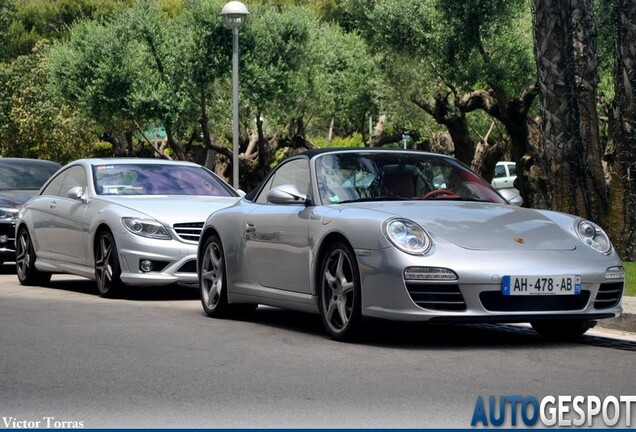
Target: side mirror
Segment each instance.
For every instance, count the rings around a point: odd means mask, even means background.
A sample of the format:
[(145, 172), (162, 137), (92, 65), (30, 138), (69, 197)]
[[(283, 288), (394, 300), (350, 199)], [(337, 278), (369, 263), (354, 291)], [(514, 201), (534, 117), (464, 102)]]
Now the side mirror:
[(77, 200), (82, 200), (83, 202), (82, 198), (84, 194), (84, 189), (80, 186), (75, 186), (77, 187), (73, 187), (67, 191), (66, 196), (68, 198), (74, 199)]
[(510, 205), (520, 207), (523, 203), (523, 198), (513, 189), (500, 189), (498, 192)]
[(267, 194), (267, 201), (274, 204), (280, 204), (284, 205), (293, 204), (307, 204), (308, 198), (306, 194), (301, 193), (295, 185), (287, 184), (285, 185), (278, 186), (270, 190)]

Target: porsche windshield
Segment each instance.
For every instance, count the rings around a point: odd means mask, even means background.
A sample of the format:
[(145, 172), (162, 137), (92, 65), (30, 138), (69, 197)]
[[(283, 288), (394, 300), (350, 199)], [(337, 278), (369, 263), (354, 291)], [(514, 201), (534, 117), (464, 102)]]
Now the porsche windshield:
[(200, 195), (223, 196), (234, 196), (230, 190), (204, 168), (192, 166), (171, 164), (106, 164), (94, 166), (93, 171), (95, 189), (99, 195)]
[(452, 200), (481, 201), (499, 203), (506, 202), (492, 189), (489, 184), (454, 159), (430, 154), (424, 154), (389, 152), (344, 152), (321, 155), (317, 159), (315, 165), (317, 182), (323, 204), (368, 201), (397, 200)]

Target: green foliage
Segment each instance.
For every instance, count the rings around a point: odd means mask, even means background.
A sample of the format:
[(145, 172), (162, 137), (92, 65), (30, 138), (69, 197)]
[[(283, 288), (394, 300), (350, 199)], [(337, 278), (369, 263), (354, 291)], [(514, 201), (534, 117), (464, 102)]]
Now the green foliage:
[(616, 29), (616, 12), (617, 0), (594, 0), (594, 7), (596, 14), (596, 28), (597, 56), (599, 64), (598, 69), (600, 81), (598, 91), (599, 95), (606, 101), (611, 101), (614, 96), (615, 51)]
[(114, 151), (112, 143), (102, 141), (98, 141), (93, 144), (91, 151), (93, 157), (111, 157)]
[(41, 42), (36, 45), (32, 54), (20, 57), (9, 65), (0, 66), (0, 81), (2, 81), (3, 95), (0, 107), (0, 155), (42, 158), (66, 162), (90, 154), (90, 147), (96, 136), (92, 122), (85, 118), (72, 107), (64, 103), (47, 91), (46, 61), (45, 56), (48, 47), (46, 43)]
[(180, 20), (169, 18), (155, 1), (144, 0), (117, 14), (110, 20), (100, 22), (89, 20), (80, 22), (72, 28), (69, 41), (55, 47), (50, 54), (50, 71), (56, 88), (63, 97), (82, 108), (86, 114), (97, 121), (106, 130), (121, 133), (146, 124), (159, 123), (174, 131), (184, 124), (190, 134), (192, 125), (182, 117), (186, 114), (197, 119), (192, 98), (196, 96), (191, 79), (191, 56), (194, 50), (193, 39)]
[(312, 64), (315, 60), (310, 46), (312, 33), (317, 31), (318, 21), (309, 9), (293, 6), (278, 10), (271, 8), (254, 8), (247, 25), (241, 31), (241, 81), (242, 101), (251, 108), (250, 117), (264, 116), (270, 124), (280, 129), (285, 127), (289, 123), (290, 113), (302, 112), (307, 95), (311, 93), (312, 77)]
[(81, 108), (89, 116), (108, 128), (122, 119), (130, 119), (135, 111), (131, 98), (136, 84), (144, 78), (143, 63), (144, 58), (139, 47), (128, 43), (130, 30), (118, 25), (111, 25), (94, 21), (83, 21), (74, 26), (68, 43), (59, 45), (53, 48), (49, 57), (49, 66), (54, 86), (65, 99)]
[(129, 6), (134, 0), (13, 0), (14, 12), (11, 22), (8, 26), (10, 35), (8, 49), (8, 56), (12, 58), (30, 53), (32, 49), (39, 40), (46, 39), (52, 40), (64, 38), (72, 24), (79, 20), (86, 19), (96, 19), (110, 15), (116, 11)]
[(330, 141), (320, 137), (313, 140), (314, 144), (321, 148), (345, 148), (360, 147), (364, 147), (365, 145), (364, 139), (360, 133), (354, 133), (353, 135), (346, 137), (336, 137)]
[(636, 296), (636, 262), (624, 262), (624, 266), (626, 275), (626, 279), (625, 290), (624, 295), (631, 296)]
[(13, 19), (15, 12), (15, 6), (8, 0), (0, 0), (0, 62), (9, 57), (9, 50), (8, 48), (11, 41), (11, 35), (9, 31), (9, 26)]
[[(409, 99), (415, 91), (430, 100), (435, 93), (460, 95), (476, 89), (492, 87), (513, 98), (535, 81), (530, 0), (256, 0), (248, 4), (251, 14), (240, 33), (241, 126), (253, 128), (256, 116), (264, 119), (267, 135), (287, 136), (291, 125), (301, 124), (312, 141), (322, 145), (348, 145), (364, 141), (370, 118), (376, 121), (380, 113), (387, 116), (384, 132), (418, 131), (424, 141), (443, 129)], [(67, 127), (79, 127), (81, 119), (87, 126), (85, 136), (96, 136), (95, 128), (117, 136), (153, 124), (164, 126), (182, 144), (200, 140), (200, 120), (205, 120), (213, 136), (228, 144), (231, 139), (231, 32), (224, 27), (218, 13), (227, 0), (0, 0), (0, 59), (14, 60), (0, 69), (0, 126), (3, 150), (37, 152), (41, 145), (16, 146), (7, 137), (22, 137), (47, 110), (65, 118)], [(599, 49), (602, 94), (611, 95), (613, 36), (611, 16), (615, 1), (594, 0), (599, 22)], [(471, 133), (477, 138), (490, 128), (492, 119), (479, 111), (468, 115)], [(44, 37), (53, 41), (53, 49), (38, 52), (40, 68), (29, 69), (32, 46)], [(113, 152), (109, 144), (100, 143), (94, 149), (98, 154)], [(48, 103), (25, 106), (38, 95)], [(31, 116), (19, 115), (16, 106), (22, 103)], [(502, 130), (496, 127), (490, 138), (504, 139)], [(331, 133), (335, 136), (331, 144), (326, 142)], [(30, 59), (16, 58), (21, 53)]]
[(377, 106), (380, 70), (375, 56), (370, 53), (364, 40), (356, 34), (347, 34), (337, 25), (323, 24), (313, 45), (316, 55), (319, 59), (315, 68), (314, 88), (319, 99), (313, 108), (315, 119), (314, 131), (319, 128), (325, 131), (333, 124), (335, 135), (346, 136), (354, 132), (362, 132), (366, 126), (368, 115), (379, 111)]

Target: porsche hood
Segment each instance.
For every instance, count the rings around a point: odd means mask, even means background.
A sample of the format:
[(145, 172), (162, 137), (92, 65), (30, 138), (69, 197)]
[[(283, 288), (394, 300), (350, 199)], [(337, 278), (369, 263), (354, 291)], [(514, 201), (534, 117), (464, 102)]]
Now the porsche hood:
[(572, 234), (541, 212), (535, 210), (496, 204), (472, 202), (412, 202), (374, 203), (374, 209), (391, 214), (396, 217), (401, 217), (413, 220), (425, 229), (435, 238), (441, 238), (466, 249), (481, 250), (570, 250), (576, 249), (576, 240)]

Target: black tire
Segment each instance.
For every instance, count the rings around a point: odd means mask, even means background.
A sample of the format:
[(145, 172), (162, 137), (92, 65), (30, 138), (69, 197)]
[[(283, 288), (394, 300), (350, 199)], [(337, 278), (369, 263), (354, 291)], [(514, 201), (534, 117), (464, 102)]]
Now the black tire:
[(545, 321), (537, 321), (531, 322), (531, 325), (536, 332), (542, 336), (550, 339), (567, 340), (573, 340), (581, 337), (588, 330), (596, 325), (597, 321), (591, 320), (549, 320)]
[(98, 236), (95, 245), (95, 278), (98, 292), (101, 297), (108, 298), (115, 298), (122, 294), (123, 288), (123, 284), (121, 280), (121, 269), (119, 260), (117, 247), (113, 236), (110, 231), (102, 231)]
[(227, 317), (231, 311), (227, 299), (227, 285), (225, 263), (225, 258), (222, 244), (220, 239), (217, 235), (213, 235), (206, 240), (203, 249), (203, 256), (199, 264), (199, 281), (202, 306), (206, 314), (210, 317), (218, 318)]
[(36, 256), (30, 235), (27, 229), (22, 226), (19, 231), (16, 241), (16, 271), (20, 285), (30, 286), (47, 285), (51, 277), (51, 273), (39, 271), (35, 266)]
[(356, 258), (352, 248), (343, 242), (336, 242), (329, 247), (322, 260), (318, 277), (318, 304), (325, 328), (333, 338), (339, 341), (353, 341), (360, 337), (362, 328), (360, 276)]

